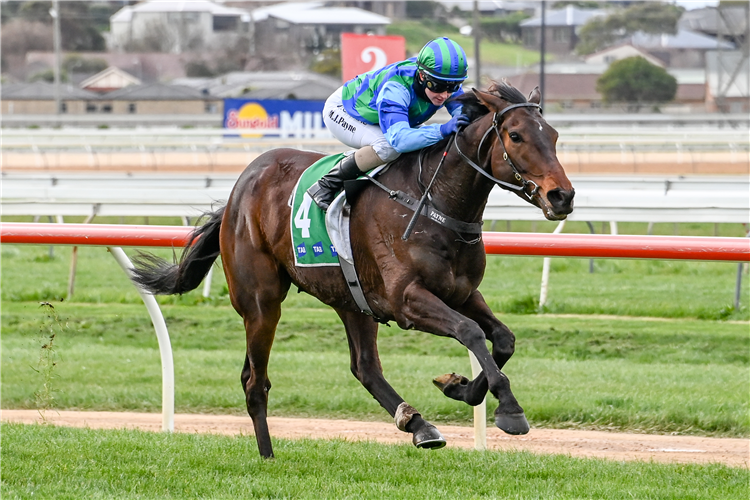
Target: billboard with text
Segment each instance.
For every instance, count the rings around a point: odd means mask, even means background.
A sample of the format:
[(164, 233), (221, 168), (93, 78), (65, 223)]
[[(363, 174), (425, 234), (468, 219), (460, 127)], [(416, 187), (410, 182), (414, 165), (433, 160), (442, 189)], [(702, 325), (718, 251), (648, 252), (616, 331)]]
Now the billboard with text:
[(322, 115), (324, 101), (296, 100), (262, 100), (227, 98), (224, 102), (224, 128), (230, 130), (235, 129), (250, 130), (257, 129), (259, 136), (273, 136), (307, 138), (326, 138), (331, 136), (323, 124)]
[(350, 33), (341, 33), (342, 80), (345, 82), (360, 74), (403, 60), (406, 53), (406, 46), (404, 37), (398, 36), (381, 36), (361, 35)]

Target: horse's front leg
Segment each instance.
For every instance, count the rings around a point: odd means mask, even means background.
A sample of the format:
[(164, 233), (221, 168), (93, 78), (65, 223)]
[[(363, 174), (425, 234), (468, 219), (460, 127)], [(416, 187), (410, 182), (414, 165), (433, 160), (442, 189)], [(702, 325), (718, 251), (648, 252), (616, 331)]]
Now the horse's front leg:
[[(412, 282), (404, 291), (403, 325), (399, 320), (400, 327), (412, 327), (422, 331), (457, 339), (475, 355), (482, 369), (482, 374), (474, 382), (459, 376), (454, 379), (449, 375), (438, 383), (454, 386), (450, 389), (461, 393), (461, 386), (466, 385), (465, 400), (471, 404), (479, 404), (488, 390), (498, 399), (499, 405), (495, 412), (495, 424), (504, 431), (510, 434), (524, 434), (528, 432), (529, 426), (521, 407), (512, 393), (507, 376), (501, 372), (501, 368), (513, 353), (514, 338), (511, 332), (494, 317), (479, 293), (475, 292), (462, 307), (460, 312), (452, 309), (429, 291)], [(485, 341), (486, 337), (493, 341), (493, 354), (489, 353)]]
[(335, 309), (344, 323), (350, 348), (351, 370), (353, 374), (390, 415), (394, 418), (396, 424), (399, 429), (413, 434), (413, 444), (420, 448), (442, 448), (447, 442), (435, 426), (424, 420), (419, 412), (405, 402), (384, 377), (377, 348), (377, 336), (378, 324), (370, 317), (363, 314)]
[[(513, 354), (515, 349), (515, 336), (508, 327), (497, 319), (485, 301), (480, 292), (475, 290), (466, 302), (461, 307), (457, 308), (459, 312), (476, 321), (492, 344), (492, 356), (498, 366), (501, 370)], [(488, 390), (488, 382), (483, 370), (473, 381), (461, 375), (453, 373), (437, 377), (434, 381), (435, 385), (447, 396), (474, 406), (481, 403)], [(497, 409), (496, 414), (502, 419), (502, 409)], [(502, 428), (500, 422), (497, 426)]]
[[(475, 290), (468, 299), (457, 311), (477, 322), (484, 332), (486, 337), (492, 344), (492, 356), (500, 370), (514, 353), (515, 337), (511, 331), (495, 317), (479, 291)], [(448, 397), (465, 402), (471, 406), (475, 406), (481, 403), (488, 390), (488, 384), (484, 372), (480, 372), (476, 379), (470, 380), (462, 375), (453, 373), (440, 376), (434, 380), (435, 385)]]

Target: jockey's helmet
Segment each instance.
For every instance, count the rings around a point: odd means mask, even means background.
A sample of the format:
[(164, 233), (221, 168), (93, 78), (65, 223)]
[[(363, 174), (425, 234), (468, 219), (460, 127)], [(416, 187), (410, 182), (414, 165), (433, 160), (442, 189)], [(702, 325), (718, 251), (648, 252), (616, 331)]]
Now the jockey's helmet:
[(429, 42), (421, 49), (417, 58), (417, 63), (420, 70), (426, 75), (438, 80), (451, 81), (462, 81), (467, 78), (468, 64), (466, 54), (460, 45), (454, 41), (446, 37), (440, 37)]

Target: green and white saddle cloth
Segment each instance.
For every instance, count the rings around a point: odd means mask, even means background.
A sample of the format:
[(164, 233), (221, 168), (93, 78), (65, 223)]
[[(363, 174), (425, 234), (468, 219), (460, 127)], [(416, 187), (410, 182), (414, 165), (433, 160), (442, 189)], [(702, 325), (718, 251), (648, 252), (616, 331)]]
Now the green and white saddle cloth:
[(317, 206), (306, 192), (309, 187), (326, 174), (340, 161), (347, 155), (338, 154), (324, 157), (306, 169), (301, 176), (292, 193), (290, 204), (292, 209), (291, 226), (292, 241), (296, 265), (309, 267), (320, 266), (339, 266), (338, 252), (333, 244), (326, 228), (325, 213)]

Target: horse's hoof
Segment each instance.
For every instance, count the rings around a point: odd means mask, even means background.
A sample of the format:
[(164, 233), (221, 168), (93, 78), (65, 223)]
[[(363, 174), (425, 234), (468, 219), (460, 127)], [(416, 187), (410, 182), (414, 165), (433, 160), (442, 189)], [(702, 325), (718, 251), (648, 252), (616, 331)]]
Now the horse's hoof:
[(437, 428), (430, 424), (429, 423), (413, 434), (413, 443), (417, 448), (434, 449), (438, 449), (446, 446), (447, 442)]
[(445, 392), (446, 387), (450, 386), (461, 385), (466, 385), (470, 382), (469, 379), (461, 375), (452, 373), (450, 374), (446, 374), (436, 378), (433, 381), (434, 385), (438, 387), (442, 392)]
[(530, 428), (529, 424), (523, 412), (519, 413), (513, 414), (503, 414), (495, 413), (495, 424), (498, 428), (511, 435), (521, 435), (529, 433)]

